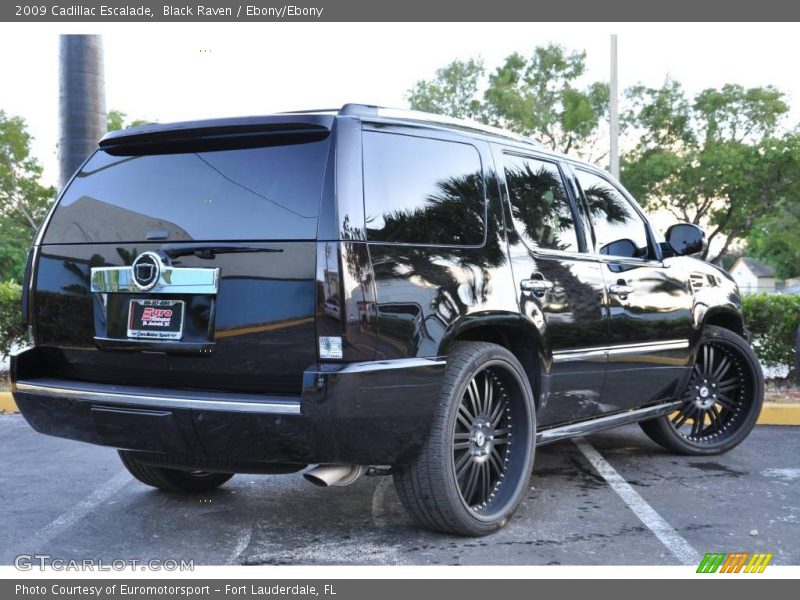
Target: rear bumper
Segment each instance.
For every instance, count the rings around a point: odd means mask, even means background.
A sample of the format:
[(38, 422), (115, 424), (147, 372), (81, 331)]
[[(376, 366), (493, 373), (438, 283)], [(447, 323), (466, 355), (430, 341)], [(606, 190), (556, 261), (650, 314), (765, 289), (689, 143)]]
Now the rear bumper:
[(35, 347), (12, 357), (12, 390), (18, 407), (31, 426), (41, 433), (119, 448), (159, 453), (180, 458), (184, 462), (226, 461), (311, 464), (315, 463), (398, 464), (413, 456), (425, 440), (437, 403), (445, 361), (433, 359), (409, 359), (341, 365), (317, 365), (305, 371), (303, 393), (297, 396), (277, 396), (110, 385), (48, 378), (44, 355)]

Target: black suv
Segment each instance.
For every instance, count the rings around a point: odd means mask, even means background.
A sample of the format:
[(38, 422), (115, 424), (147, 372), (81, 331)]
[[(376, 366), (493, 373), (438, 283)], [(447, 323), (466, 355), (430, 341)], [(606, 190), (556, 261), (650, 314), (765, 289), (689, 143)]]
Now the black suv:
[(39, 233), (30, 255), (23, 308), (32, 346), (12, 359), (14, 398), (28, 422), (39, 432), (115, 447), (134, 478), (165, 490), (199, 492), (221, 485), (235, 473), (292, 473), (316, 464), (304, 476), (321, 485), (344, 485), (364, 474), (392, 474), (402, 503), (421, 525), (440, 531), (477, 536), (505, 525), (527, 491), (537, 445), (636, 421), (655, 442), (683, 454), (716, 454), (733, 448), (751, 432), (763, 401), (763, 376), (758, 362), (746, 341), (737, 288), (726, 272), (689, 256), (703, 249), (704, 235), (695, 225), (676, 224), (661, 238), (626, 191), (598, 168), (545, 150), (527, 138), (473, 123), (365, 105), (346, 105), (341, 109), (149, 126), (108, 134), (66, 188)]

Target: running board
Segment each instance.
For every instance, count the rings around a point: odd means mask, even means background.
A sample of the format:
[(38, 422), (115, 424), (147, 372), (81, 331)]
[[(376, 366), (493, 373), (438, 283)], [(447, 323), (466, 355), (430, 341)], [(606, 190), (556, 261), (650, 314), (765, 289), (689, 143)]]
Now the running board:
[(543, 445), (564, 439), (589, 434), (602, 430), (661, 416), (671, 412), (681, 405), (682, 401), (670, 401), (670, 402), (648, 407), (610, 415), (595, 419), (565, 425), (538, 432), (536, 440), (538, 445)]

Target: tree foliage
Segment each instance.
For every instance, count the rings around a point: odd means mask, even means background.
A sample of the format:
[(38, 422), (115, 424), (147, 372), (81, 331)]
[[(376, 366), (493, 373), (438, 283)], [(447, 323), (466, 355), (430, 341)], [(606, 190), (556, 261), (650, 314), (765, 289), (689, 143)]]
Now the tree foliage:
[(746, 248), (748, 254), (760, 259), (775, 268), (777, 278), (797, 277), (800, 273), (800, 202), (781, 201), (775, 210), (760, 218), (748, 234)]
[(624, 119), (639, 141), (622, 157), (622, 178), (630, 192), (649, 208), (667, 210), (679, 220), (697, 224), (706, 228), (710, 247), (703, 257), (717, 262), (734, 243), (745, 238), (756, 223), (783, 202), (797, 202), (800, 197), (800, 135), (780, 128), (788, 109), (783, 94), (772, 87), (751, 88), (730, 84), (718, 89), (706, 89), (690, 100), (678, 82), (667, 80), (661, 88), (633, 87), (626, 93), (630, 104)]
[(41, 185), (42, 166), (31, 153), (31, 145), (32, 139), (22, 118), (9, 116), (0, 110), (0, 280), (20, 280), (23, 274), (28, 248), (37, 229), (55, 195), (55, 188)]
[(139, 119), (135, 119), (129, 122), (126, 121), (127, 117), (127, 114), (118, 110), (110, 110), (107, 114), (107, 131), (111, 132), (123, 129), (142, 126), (148, 124), (150, 121)]
[(479, 59), (457, 60), (438, 70), (433, 79), (419, 81), (409, 90), (408, 99), (412, 108), (460, 118), (471, 118), (536, 138), (546, 146), (554, 150), (577, 153), (588, 160), (599, 161), (608, 154), (597, 150), (601, 124), (606, 120), (609, 96), (607, 83), (596, 82), (583, 86), (578, 83), (585, 74), (585, 53), (568, 51), (557, 45), (536, 47), (529, 57), (516, 53), (509, 56), (487, 77), (483, 62)]

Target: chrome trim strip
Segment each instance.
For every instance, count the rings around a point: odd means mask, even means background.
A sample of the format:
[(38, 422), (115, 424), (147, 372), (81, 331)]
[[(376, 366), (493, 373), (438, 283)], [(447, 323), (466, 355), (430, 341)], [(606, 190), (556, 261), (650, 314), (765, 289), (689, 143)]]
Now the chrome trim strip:
[(607, 356), (613, 356), (629, 354), (636, 354), (649, 353), (672, 350), (687, 349), (689, 346), (689, 340), (669, 340), (660, 342), (646, 343), (624, 344), (581, 349), (559, 351), (553, 352), (553, 361), (557, 363), (585, 360)]
[(542, 431), (537, 434), (537, 445), (541, 445), (572, 437), (584, 435), (598, 431), (663, 415), (669, 413), (682, 404), (681, 401), (670, 401), (658, 405), (632, 410), (625, 412), (553, 428)]
[(603, 348), (599, 349), (589, 350), (573, 350), (553, 352), (553, 361), (557, 363), (581, 361), (600, 358), (605, 359), (607, 355), (607, 350)]
[(129, 386), (116, 386), (50, 379), (20, 380), (12, 386), (12, 391), (54, 398), (68, 399), (105, 404), (171, 409), (175, 408), (233, 412), (296, 415), (301, 414), (300, 398), (232, 393), (187, 392), (174, 390), (141, 388)]
[(689, 347), (689, 340), (672, 340), (668, 341), (651, 343), (624, 345), (609, 347), (608, 350), (609, 355), (625, 354), (632, 353), (645, 353), (669, 350), (685, 349)]
[[(218, 293), (219, 268), (180, 268), (164, 265), (160, 273), (158, 283), (151, 289), (145, 291), (150, 294), (198, 294), (213, 295)], [(91, 292), (96, 293), (114, 293), (118, 292), (137, 293), (144, 291), (134, 282), (132, 267), (97, 267), (91, 269)]]
[(379, 361), (372, 361), (360, 363), (353, 363), (349, 364), (342, 369), (331, 373), (344, 374), (369, 372), (396, 369), (406, 369), (446, 365), (446, 360), (439, 358), (409, 358), (405, 359), (398, 359)]

